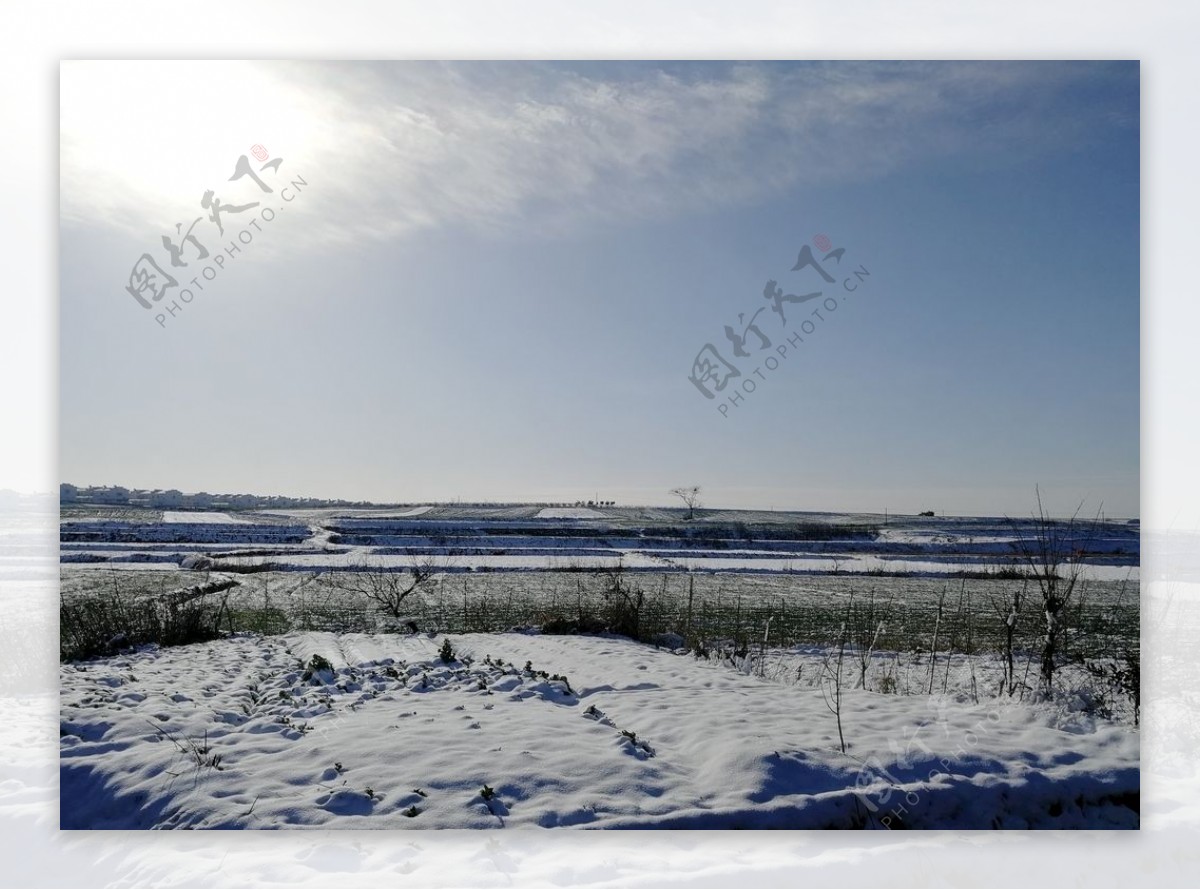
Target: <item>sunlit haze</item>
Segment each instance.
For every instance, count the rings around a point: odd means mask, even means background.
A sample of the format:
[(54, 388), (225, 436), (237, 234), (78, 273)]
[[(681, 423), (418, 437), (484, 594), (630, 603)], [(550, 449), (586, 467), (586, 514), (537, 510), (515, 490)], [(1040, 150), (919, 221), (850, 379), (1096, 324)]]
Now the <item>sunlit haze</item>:
[[(407, 502), (615, 500), (619, 504), (669, 504), (673, 486), (701, 485), (705, 504), (728, 507), (997, 515), (1029, 513), (1038, 485), (1052, 511), (1139, 515), (1139, 71), (1137, 63), (347, 63), (67, 62), (61, 68), (61, 480), (73, 483)], [(143, 253), (177, 283), (145, 308), (127, 287)], [(706, 343), (740, 373), (709, 399), (692, 378)], [(834, 275), (795, 267), (804, 247)], [(203, 198), (211, 190), (224, 207), (220, 232)], [(768, 280), (797, 302), (764, 299)], [(183, 265), (173, 265), (162, 236), (175, 240)], [(235, 177), (240, 156), (255, 174)], [(814, 319), (826, 296), (837, 306)]]

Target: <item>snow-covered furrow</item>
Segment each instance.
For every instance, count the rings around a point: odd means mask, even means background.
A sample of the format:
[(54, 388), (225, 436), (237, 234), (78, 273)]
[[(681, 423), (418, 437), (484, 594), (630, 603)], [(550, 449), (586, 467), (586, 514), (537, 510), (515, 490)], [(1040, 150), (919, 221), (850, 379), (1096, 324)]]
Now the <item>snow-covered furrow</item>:
[(870, 827), (1137, 827), (1138, 733), (1126, 725), (1064, 717), (1056, 710), (1005, 701), (976, 703), (845, 689), (842, 716), (847, 751), (840, 750), (837, 724), (820, 689), (767, 682), (710, 662), (616, 638), (498, 634), (453, 636), (444, 661), (441, 637), (307, 633), (263, 638), (248, 636), (62, 666), (60, 726), (62, 825), (67, 828), (247, 828), (292, 827), (399, 828), (531, 826), (725, 828)]

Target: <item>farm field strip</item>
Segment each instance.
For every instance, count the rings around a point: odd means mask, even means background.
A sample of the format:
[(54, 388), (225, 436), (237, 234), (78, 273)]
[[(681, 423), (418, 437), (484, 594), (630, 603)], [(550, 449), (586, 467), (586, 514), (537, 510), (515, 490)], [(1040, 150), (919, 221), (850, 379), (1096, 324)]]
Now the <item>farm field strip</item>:
[[(830, 640), (849, 601), (887, 603), (888, 646), (928, 647), (941, 602), (952, 603), (941, 645), (993, 648), (1001, 636), (995, 610), (1031, 582), (1018, 575), (1011, 530), (997, 520), (895, 520), (885, 528), (852, 525), (853, 516), (828, 516), (823, 526), (807, 515), (755, 525), (737, 521), (681, 523), (678, 516), (649, 525), (641, 510), (604, 518), (536, 517), (537, 509), (435, 508), (363, 515), (310, 515), (280, 514), (274, 524), (120, 522), (112, 519), (63, 521), (61, 563), (63, 600), (117, 593), (152, 597), (225, 579), (231, 583), (222, 595), (246, 626), (371, 630), (399, 627), (361, 594), (361, 579), (382, 575), (404, 576), (421, 564), (430, 578), (403, 608), (419, 627), (461, 632), (498, 630), (549, 621), (571, 626), (605, 611), (605, 587), (617, 572), (644, 597), (643, 630), (720, 638), (768, 637), (781, 644)], [(1112, 640), (1138, 640), (1139, 537), (1136, 526), (1109, 522), (1091, 537), (1081, 571), (1084, 595), (1073, 618), (1094, 648)], [(1036, 634), (1035, 617), (1024, 618), (1023, 635)]]

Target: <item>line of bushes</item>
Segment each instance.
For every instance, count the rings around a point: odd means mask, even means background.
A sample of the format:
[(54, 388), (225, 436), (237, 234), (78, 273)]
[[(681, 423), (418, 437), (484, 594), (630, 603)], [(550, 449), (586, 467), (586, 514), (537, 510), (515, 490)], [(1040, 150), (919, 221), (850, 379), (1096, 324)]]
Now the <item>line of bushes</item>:
[(222, 636), (222, 627), (230, 625), (226, 594), (201, 594), (188, 599), (177, 598), (129, 597), (114, 592), (96, 594), (63, 602), (60, 606), (60, 660), (67, 661), (110, 655), (129, 647), (150, 643), (162, 645), (179, 645), (216, 639)]

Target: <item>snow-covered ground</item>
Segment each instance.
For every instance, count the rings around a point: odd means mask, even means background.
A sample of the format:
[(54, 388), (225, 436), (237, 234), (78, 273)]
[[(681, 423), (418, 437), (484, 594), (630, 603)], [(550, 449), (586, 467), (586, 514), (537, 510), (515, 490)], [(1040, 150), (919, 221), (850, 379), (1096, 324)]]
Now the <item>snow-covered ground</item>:
[(418, 506), (416, 507), (399, 510), (386, 510), (372, 511), (366, 515), (370, 518), (389, 519), (410, 518), (424, 515), (434, 509), (432, 506)]
[[(61, 561), (78, 565), (137, 564), (178, 565), (192, 551), (221, 549), (225, 563), (246, 567), (268, 563), (278, 569), (308, 572), (351, 569), (357, 566), (406, 568), (414, 557), (435, 557), (449, 571), (475, 570), (509, 572), (615, 569), (790, 574), (904, 574), (933, 576), (1012, 572), (1018, 567), (1013, 529), (996, 519), (910, 518), (879, 527), (863, 524), (863, 517), (819, 514), (773, 514), (777, 520), (753, 527), (745, 524), (759, 514), (721, 511), (722, 523), (644, 520), (629, 510), (614, 509), (611, 516), (589, 508), (550, 507), (491, 510), (426, 506), (334, 516), (327, 511), (306, 511), (304, 516), (275, 511), (269, 520), (262, 514), (167, 512), (163, 522), (73, 519), (60, 525)], [(1089, 580), (1116, 582), (1139, 580), (1140, 544), (1136, 527), (1110, 521), (1088, 541), (1082, 576)], [(819, 533), (821, 524), (836, 526), (834, 532)]]
[(237, 517), (229, 513), (220, 512), (164, 511), (162, 522), (167, 523), (241, 524), (246, 524), (246, 520)]
[[(821, 677), (824, 649), (767, 649), (758, 664), (702, 659), (614, 637), (562, 637), (518, 632), (450, 637), (455, 656), (448, 664), (437, 656), (443, 636), (298, 632), (265, 638), (250, 636), (61, 665), (60, 771), (63, 827), (644, 827), (671, 828), (853, 827), (877, 828), (1136, 827), (1139, 823), (1139, 734), (1127, 709), (1099, 706), (1086, 690), (1037, 705), (999, 696), (995, 656), (943, 658), (932, 672), (924, 636), (915, 651), (877, 653), (866, 684), (855, 689), (855, 665), (846, 665), (843, 750)], [(679, 606), (685, 580), (689, 623), (694, 580), (698, 614), (720, 620), (722, 601), (760, 610), (764, 636), (791, 618), (796, 639), (830, 639), (805, 613), (856, 594), (890, 604), (899, 595), (898, 632), (912, 637), (939, 614), (947, 575), (967, 573), (977, 612), (1011, 580), (1013, 564), (1012, 534), (999, 519), (910, 519), (861, 535), (852, 528), (811, 540), (811, 523), (858, 521), (858, 517), (796, 515), (780, 525), (745, 528), (748, 515), (729, 510), (704, 533), (667, 510), (655, 523), (578, 508), (406, 508), (349, 516), (325, 510), (277, 517), (180, 512), (155, 521), (69, 520), (60, 525), (63, 596), (125, 584), (124, 569), (143, 570), (146, 590), (187, 588), (194, 582), (178, 569), (201, 561), (233, 584), (230, 609), (258, 609), (295, 627), (379, 630), (375, 621), (342, 622), (368, 607), (336, 584), (343, 571), (404, 570), (427, 558), (446, 574), (430, 582), (420, 628), (500, 627), (547, 620), (564, 584), (574, 609), (598, 567), (662, 574), (658, 612)], [(1138, 532), (1111, 522), (1083, 570), (1098, 609), (1138, 585)], [(526, 606), (520, 617), (476, 623), (480, 599), (511, 604), (514, 591)]]
[(569, 508), (551, 508), (542, 508), (537, 514), (535, 518), (542, 519), (599, 519), (604, 518), (605, 514), (590, 508), (579, 507)]
[(841, 752), (836, 722), (819, 687), (751, 677), (723, 664), (611, 637), (563, 637), (516, 633), (452, 636), (453, 661), (441, 661), (442, 637), (305, 633), (263, 638), (250, 636), (64, 665), (61, 672), (61, 817), (63, 828), (262, 828), (273, 827), (412, 828), (586, 827), (599, 828), (1026, 828), (1137, 827), (1139, 735), (1134, 728), (1054, 706), (973, 697), (951, 686), (946, 696), (897, 695), (847, 688), (841, 711), (847, 751)]

